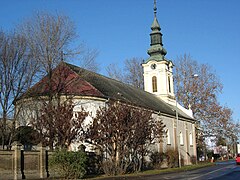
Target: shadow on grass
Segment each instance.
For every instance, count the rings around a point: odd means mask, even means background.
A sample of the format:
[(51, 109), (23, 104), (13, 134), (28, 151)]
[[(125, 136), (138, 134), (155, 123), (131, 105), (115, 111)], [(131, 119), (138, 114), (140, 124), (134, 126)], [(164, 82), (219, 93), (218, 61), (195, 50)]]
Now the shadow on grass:
[(184, 167), (178, 168), (171, 168), (155, 170), (148, 170), (136, 173), (127, 174), (123, 175), (111, 176), (102, 175), (98, 175), (88, 176), (84, 178), (86, 179), (98, 180), (103, 179), (117, 179), (130, 177), (145, 176), (161, 174), (168, 173), (172, 173), (184, 171), (189, 171), (202, 168), (211, 166), (215, 165), (215, 163), (211, 163), (207, 162), (208, 163), (204, 162), (206, 163), (200, 163), (196, 165), (182, 166)]

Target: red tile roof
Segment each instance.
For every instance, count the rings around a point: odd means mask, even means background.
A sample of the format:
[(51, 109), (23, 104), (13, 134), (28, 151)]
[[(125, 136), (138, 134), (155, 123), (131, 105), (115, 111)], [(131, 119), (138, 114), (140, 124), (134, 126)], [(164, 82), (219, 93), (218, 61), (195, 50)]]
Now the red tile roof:
[(42, 95), (48, 95), (50, 91), (50, 87), (53, 94), (59, 93), (60, 94), (70, 95), (74, 95), (91, 96), (104, 97), (104, 95), (92, 85), (82, 78), (75, 72), (64, 63), (60, 63), (56, 68), (52, 70), (52, 75), (51, 82), (48, 74), (47, 76), (46, 76), (26, 92), (21, 98), (28, 97), (30, 97)]

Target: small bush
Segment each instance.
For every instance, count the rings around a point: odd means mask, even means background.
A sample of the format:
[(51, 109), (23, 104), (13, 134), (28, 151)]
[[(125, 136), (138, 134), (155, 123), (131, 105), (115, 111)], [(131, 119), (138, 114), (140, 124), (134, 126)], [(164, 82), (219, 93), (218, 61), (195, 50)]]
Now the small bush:
[(57, 150), (57, 151), (53, 153), (53, 155), (50, 159), (50, 166), (62, 176), (65, 178), (69, 178), (74, 179), (83, 178), (86, 173), (86, 169), (87, 157), (85, 152), (81, 151), (74, 152), (65, 150)]
[(29, 126), (21, 126), (17, 128), (15, 132), (13, 137), (13, 141), (19, 141), (21, 144), (26, 145), (35, 145), (39, 143), (40, 143), (39, 133), (31, 127)]
[(163, 161), (166, 157), (166, 155), (162, 152), (153, 152), (150, 156), (150, 160), (153, 168), (156, 169), (160, 169), (163, 163)]
[(87, 157), (88, 160), (86, 164), (87, 164), (87, 174), (90, 175), (94, 175), (103, 173), (101, 168), (102, 160), (101, 156), (98, 155), (93, 152), (88, 152), (87, 155), (88, 159)]
[(109, 176), (112, 175), (116, 175), (116, 168), (115, 164), (111, 161), (109, 160), (105, 160), (107, 161), (102, 162), (102, 168), (104, 173)]
[(196, 164), (197, 159), (196, 156), (191, 156), (191, 162), (192, 164)]
[(171, 168), (178, 167), (178, 151), (173, 149), (174, 148), (169, 148), (165, 153), (167, 159), (168, 167)]

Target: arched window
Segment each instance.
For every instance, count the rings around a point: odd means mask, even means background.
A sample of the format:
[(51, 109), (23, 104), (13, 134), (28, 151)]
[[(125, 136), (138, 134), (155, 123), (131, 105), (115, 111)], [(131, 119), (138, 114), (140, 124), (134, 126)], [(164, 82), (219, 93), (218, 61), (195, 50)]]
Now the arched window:
[(167, 144), (170, 145), (171, 143), (170, 133), (168, 129), (167, 130)]
[(182, 132), (180, 132), (179, 137), (180, 145), (184, 145), (183, 140), (183, 136)]
[(157, 78), (158, 77), (154, 76), (152, 78), (152, 86), (153, 92), (157, 92)]
[(189, 138), (190, 146), (193, 146), (193, 136), (191, 132), (189, 135)]

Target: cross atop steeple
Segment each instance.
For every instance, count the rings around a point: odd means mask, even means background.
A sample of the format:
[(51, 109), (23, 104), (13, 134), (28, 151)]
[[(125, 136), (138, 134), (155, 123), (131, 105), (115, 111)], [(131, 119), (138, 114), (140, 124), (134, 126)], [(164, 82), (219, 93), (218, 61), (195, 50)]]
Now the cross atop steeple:
[(157, 9), (156, 4), (156, 0), (154, 0), (154, 17), (156, 17)]
[(147, 62), (153, 60), (157, 61), (161, 61), (165, 59), (165, 57), (164, 57), (167, 53), (167, 51), (163, 48), (162, 37), (162, 33), (160, 31), (161, 29), (157, 19), (156, 13), (157, 15), (157, 7), (156, 0), (154, 0), (154, 9), (153, 7), (154, 13), (154, 19), (152, 24), (151, 27), (152, 32), (150, 33), (151, 41), (150, 48), (148, 49), (148, 53), (150, 56), (147, 61)]
[(161, 29), (157, 19), (156, 13), (157, 15), (157, 9), (156, 0), (154, 0), (154, 9), (153, 7), (154, 13), (154, 20), (151, 27), (152, 30), (156, 30), (160, 31)]

